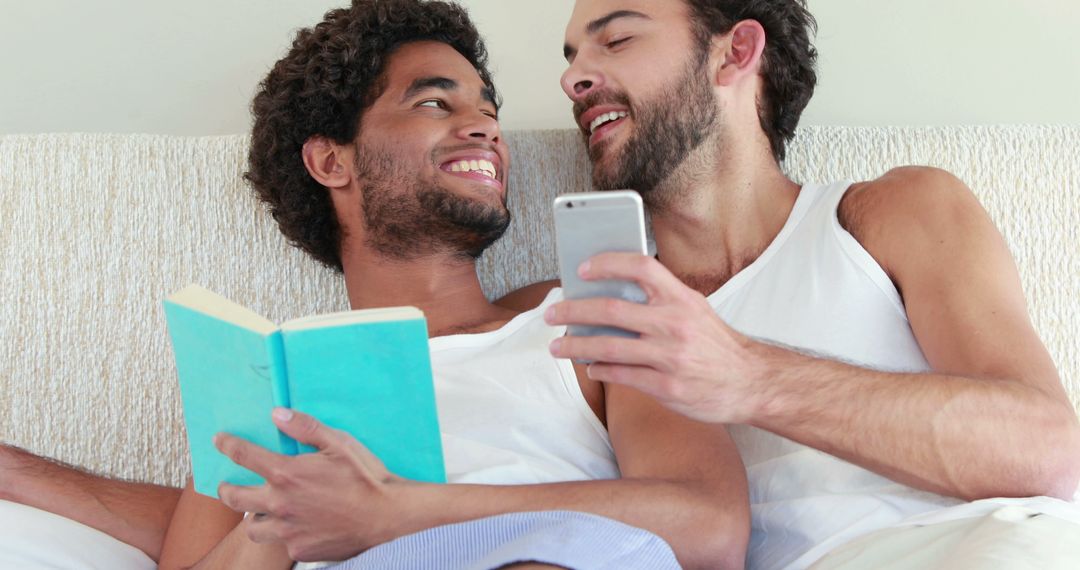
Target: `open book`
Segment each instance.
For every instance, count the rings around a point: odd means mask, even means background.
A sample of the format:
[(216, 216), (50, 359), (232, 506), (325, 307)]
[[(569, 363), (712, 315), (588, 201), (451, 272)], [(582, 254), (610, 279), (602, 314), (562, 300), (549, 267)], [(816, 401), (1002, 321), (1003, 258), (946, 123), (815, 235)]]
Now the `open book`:
[(166, 298), (164, 305), (178, 371), (196, 492), (217, 498), (217, 485), (223, 481), (240, 485), (258, 485), (264, 482), (258, 475), (233, 463), (213, 446), (212, 437), (220, 431), (236, 435), (277, 453), (292, 455), (315, 450), (282, 434), (270, 420), (273, 407), (288, 407), (315, 417), (328, 426), (348, 432), (379, 457), (390, 471), (404, 478), (432, 482), (446, 482), (431, 369), (426, 322), (421, 310), (411, 307), (359, 310), (290, 320), (279, 326), (243, 306), (194, 284)]

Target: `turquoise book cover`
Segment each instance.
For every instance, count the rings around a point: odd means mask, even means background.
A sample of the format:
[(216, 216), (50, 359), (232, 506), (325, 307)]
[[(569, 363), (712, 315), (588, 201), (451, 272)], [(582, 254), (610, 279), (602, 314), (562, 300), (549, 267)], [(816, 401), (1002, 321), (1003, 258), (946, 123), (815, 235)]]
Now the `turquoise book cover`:
[(220, 481), (240, 485), (261, 485), (262, 477), (233, 463), (213, 446), (212, 437), (221, 431), (234, 434), (275, 452), (288, 455), (314, 451), (279, 432), (269, 418), (273, 407), (284, 406), (312, 415), (330, 427), (348, 432), (380, 458), (391, 472), (408, 479), (431, 482), (446, 482), (431, 368), (426, 323), (420, 310), (410, 307), (363, 310), (308, 317), (285, 322), (280, 327), (256, 313), (202, 287), (190, 286), (166, 298), (164, 306), (177, 367), (196, 492), (216, 498)]

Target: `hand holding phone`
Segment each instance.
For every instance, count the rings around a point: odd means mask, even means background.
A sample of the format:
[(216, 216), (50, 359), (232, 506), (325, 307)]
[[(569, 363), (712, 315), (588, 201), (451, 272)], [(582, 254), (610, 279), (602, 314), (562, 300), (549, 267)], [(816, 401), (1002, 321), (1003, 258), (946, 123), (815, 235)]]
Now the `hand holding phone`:
[[(643, 204), (639, 194), (631, 190), (569, 194), (556, 197), (554, 204), (557, 253), (564, 297), (569, 300), (603, 297), (611, 297), (644, 304), (648, 299), (644, 292), (635, 282), (610, 280), (586, 281), (578, 276), (578, 268), (584, 262), (601, 253), (620, 252), (647, 254)], [(579, 336), (615, 336), (637, 338), (637, 333), (613, 327), (578, 325), (569, 325), (567, 334)]]

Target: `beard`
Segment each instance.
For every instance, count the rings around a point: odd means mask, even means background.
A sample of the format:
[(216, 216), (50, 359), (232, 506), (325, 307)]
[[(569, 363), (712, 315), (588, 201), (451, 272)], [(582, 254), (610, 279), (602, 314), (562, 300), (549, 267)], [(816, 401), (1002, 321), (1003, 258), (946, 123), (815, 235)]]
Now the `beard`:
[(426, 180), (404, 162), (396, 159), (387, 149), (359, 145), (356, 161), (357, 175), (361, 182), (366, 244), (381, 256), (402, 261), (443, 254), (473, 260), (479, 258), (486, 249), (500, 238), (509, 226), (511, 217), (504, 203), (494, 204), (458, 195), (430, 180)]
[(597, 92), (575, 105), (575, 115), (579, 117), (587, 108), (606, 103), (620, 104), (630, 109), (636, 127), (627, 140), (619, 155), (611, 157), (605, 165), (602, 161), (611, 143), (603, 141), (589, 147), (589, 157), (593, 167), (593, 184), (599, 190), (630, 189), (638, 191), (649, 204), (656, 205), (665, 201), (665, 195), (674, 191), (674, 184), (668, 183), (673, 174), (713, 133), (719, 121), (720, 115), (705, 73), (706, 53), (700, 52), (690, 58), (683, 75), (651, 99), (634, 106), (625, 93), (608, 91)]

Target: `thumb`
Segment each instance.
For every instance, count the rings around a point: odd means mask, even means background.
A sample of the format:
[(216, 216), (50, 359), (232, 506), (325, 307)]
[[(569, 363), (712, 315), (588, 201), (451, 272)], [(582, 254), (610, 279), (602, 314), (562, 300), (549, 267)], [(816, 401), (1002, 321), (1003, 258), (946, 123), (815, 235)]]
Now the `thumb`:
[(273, 423), (285, 434), (299, 442), (322, 450), (332, 445), (336, 441), (335, 432), (311, 416), (288, 408), (274, 408), (272, 415)]

